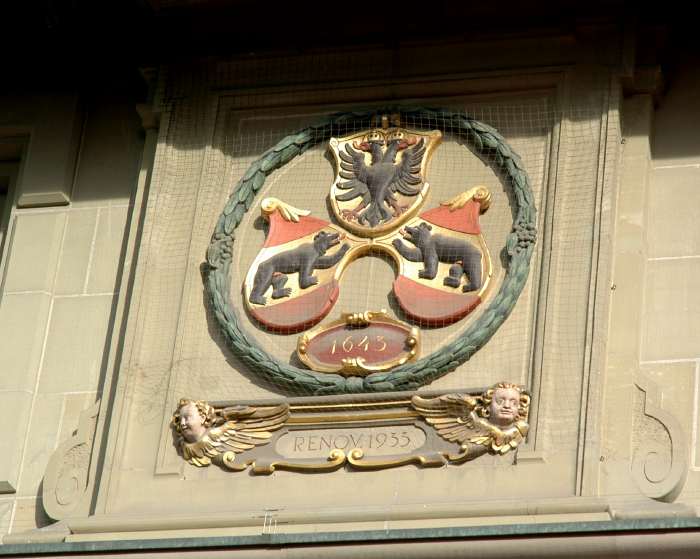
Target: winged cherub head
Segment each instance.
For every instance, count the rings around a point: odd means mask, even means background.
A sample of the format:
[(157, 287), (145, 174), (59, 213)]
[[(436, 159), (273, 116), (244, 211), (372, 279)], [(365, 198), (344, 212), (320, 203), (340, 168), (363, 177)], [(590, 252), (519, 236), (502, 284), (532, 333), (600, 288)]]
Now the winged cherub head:
[(180, 399), (177, 410), (173, 416), (172, 423), (179, 435), (186, 441), (190, 443), (198, 441), (206, 434), (214, 419), (214, 408), (204, 401), (185, 399)]
[(502, 382), (493, 386), (484, 392), (482, 396), (483, 406), (483, 414), (492, 424), (502, 428), (512, 426), (517, 420), (527, 420), (530, 397), (522, 391), (520, 386), (512, 383)]

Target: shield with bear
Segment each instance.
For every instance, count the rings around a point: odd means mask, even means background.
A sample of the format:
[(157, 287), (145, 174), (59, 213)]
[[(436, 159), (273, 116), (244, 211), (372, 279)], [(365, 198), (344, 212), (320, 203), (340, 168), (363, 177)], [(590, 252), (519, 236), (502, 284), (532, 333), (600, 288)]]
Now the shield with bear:
[(445, 326), (461, 319), (474, 310), (481, 302), (492, 275), (492, 263), (488, 248), (482, 236), (479, 215), (488, 209), (491, 196), (485, 187), (475, 187), (430, 210), (422, 213), (396, 232), (376, 241), (391, 251), (398, 264), (398, 274), (393, 285), (393, 292), (399, 305), (408, 317), (425, 326)]
[(325, 317), (336, 302), (339, 292), (339, 278), (349, 259), (345, 256), (358, 246), (358, 239), (353, 238), (327, 221), (310, 216), (308, 211), (298, 209), (275, 198), (265, 198), (261, 205), (262, 216), (270, 223), (264, 246), (254, 260), (246, 276), (243, 287), (244, 300), (248, 311), (253, 318), (268, 330), (280, 333), (293, 333), (308, 329)]

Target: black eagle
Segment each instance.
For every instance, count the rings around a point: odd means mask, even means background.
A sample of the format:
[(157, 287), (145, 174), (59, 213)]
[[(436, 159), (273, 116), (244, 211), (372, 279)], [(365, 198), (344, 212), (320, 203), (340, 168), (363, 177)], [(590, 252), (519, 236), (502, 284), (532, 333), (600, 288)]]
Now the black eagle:
[[(410, 141), (401, 137), (388, 140), (386, 151), (382, 153), (382, 148), (385, 143), (384, 139), (373, 138), (360, 144), (354, 143), (354, 149), (348, 142), (345, 146), (345, 152), (339, 151), (341, 169), (339, 175), (346, 182), (338, 182), (337, 187), (345, 192), (335, 197), (339, 201), (349, 201), (358, 197), (362, 198), (360, 204), (351, 210), (345, 210), (341, 213), (344, 218), (374, 227), (403, 213), (408, 208), (399, 204), (396, 195), (414, 196), (420, 193), (423, 180), (420, 174), (421, 163), (426, 149), (424, 139)], [(371, 153), (371, 164), (367, 166), (364, 159), (364, 151)], [(406, 149), (400, 162), (396, 163), (398, 152)]]

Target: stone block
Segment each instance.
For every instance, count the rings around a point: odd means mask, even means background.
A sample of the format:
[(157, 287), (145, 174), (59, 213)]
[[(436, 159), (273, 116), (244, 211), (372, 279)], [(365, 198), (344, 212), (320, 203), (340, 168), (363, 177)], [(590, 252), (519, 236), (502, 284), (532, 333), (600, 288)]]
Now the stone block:
[[(20, 464), (26, 431), (26, 427), (11, 429), (6, 429), (0, 440), (0, 479), (7, 481), (17, 488)], [(2, 391), (0, 395), (0, 407), (3, 411), (3, 416), (6, 420), (6, 425), (19, 426), (28, 426), (32, 397), (31, 393), (14, 391)]]
[(650, 150), (649, 137), (653, 111), (652, 99), (651, 95), (635, 95), (624, 100), (622, 115), (622, 132), (626, 140), (624, 149), (625, 157), (632, 156), (649, 156)]
[(647, 240), (649, 257), (658, 257), (700, 255), (700, 229), (697, 225), (700, 203), (700, 167), (673, 167), (653, 169), (649, 193), (648, 226)]
[(53, 286), (65, 221), (65, 212), (47, 212), (34, 214), (17, 214), (15, 219), (9, 252), (5, 285), (5, 293), (32, 291), (51, 292)]
[(643, 361), (670, 360), (700, 357), (700, 336), (698, 336), (698, 324), (700, 324), (700, 258), (648, 261), (642, 329), (642, 345), (641, 356)]
[(97, 215), (97, 209), (71, 210), (67, 218), (66, 231), (61, 254), (55, 289), (55, 293), (60, 295), (77, 294), (83, 293), (85, 286), (95, 230)]
[(15, 514), (10, 531), (15, 534), (49, 525), (53, 522), (46, 514), (43, 509), (41, 502), (41, 497), (36, 497), (32, 498), (22, 498), (17, 500)]
[(29, 103), (26, 99), (21, 102), (27, 112), (23, 119), (27, 125), (31, 122), (31, 140), (27, 148), (23, 170), (22, 185), (18, 202), (18, 207), (33, 207), (51, 205), (66, 205), (69, 201), (69, 196), (73, 182), (78, 151), (80, 145), (83, 122), (80, 97), (75, 93), (61, 93), (54, 91), (49, 95), (31, 98)]
[(30, 422), (26, 449), (23, 461), (17, 492), (18, 497), (29, 497), (36, 496), (39, 492), (40, 484), (49, 460), (57, 444), (61, 414), (64, 398), (63, 394), (39, 394), (36, 398)]
[(102, 206), (116, 202), (120, 204), (127, 203), (136, 186), (143, 143), (140, 120), (132, 103), (116, 98), (110, 99), (102, 99), (89, 109), (79, 167), (73, 191), (73, 203), (78, 206)]
[(7, 499), (0, 499), (0, 536), (7, 534), (9, 530), (11, 517), (12, 513), (12, 509), (14, 504), (14, 499), (9, 498)]
[(65, 403), (63, 413), (61, 420), (61, 428), (57, 438), (59, 444), (70, 438), (77, 431), (79, 422), (80, 415), (83, 411), (91, 406), (96, 400), (96, 392), (88, 392), (90, 393), (65, 394)]
[(20, 390), (33, 391), (38, 373), (50, 306), (50, 295), (43, 293), (25, 293), (23, 294), (5, 294), (0, 304), (0, 372), (0, 390)]
[(659, 388), (662, 398), (661, 405), (664, 410), (672, 414), (679, 422), (687, 441), (691, 441), (694, 424), (698, 419), (694, 414), (695, 383), (697, 380), (695, 376), (696, 362), (658, 363), (642, 365), (640, 368)]
[(639, 355), (640, 335), (639, 326), (642, 314), (640, 286), (644, 276), (645, 262), (641, 255), (630, 252), (620, 252), (616, 256), (614, 274), (612, 280), (615, 286), (614, 290), (610, 292), (610, 305), (611, 327), (608, 336), (608, 359), (617, 366), (623, 366), (627, 363), (636, 363)]
[(94, 391), (97, 386), (103, 358), (103, 354), (113, 300), (112, 295), (55, 298), (39, 388), (40, 393), (54, 393), (88, 391)]
[(697, 123), (700, 119), (700, 104), (698, 100), (697, 92), (700, 87), (700, 75), (693, 61), (679, 59), (677, 68), (674, 72), (674, 79), (664, 93), (663, 101), (655, 112), (654, 119), (654, 134), (652, 146), (653, 160), (658, 165), (700, 164), (700, 136), (697, 132)]
[(129, 208), (125, 206), (100, 209), (98, 221), (97, 231), (87, 286), (87, 293), (110, 293), (114, 292), (119, 268), (120, 258)]

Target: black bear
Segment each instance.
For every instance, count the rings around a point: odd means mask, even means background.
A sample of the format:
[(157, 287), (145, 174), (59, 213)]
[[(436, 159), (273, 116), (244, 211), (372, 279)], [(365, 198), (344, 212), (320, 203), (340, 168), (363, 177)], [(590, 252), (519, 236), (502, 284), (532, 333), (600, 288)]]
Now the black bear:
[(272, 298), (288, 297), (291, 293), (291, 288), (284, 287), (288, 279), (287, 274), (299, 272), (299, 285), (302, 290), (314, 285), (318, 282), (318, 278), (312, 275), (315, 269), (327, 269), (337, 264), (349, 249), (349, 245), (345, 243), (333, 255), (325, 255), (328, 249), (338, 244), (341, 239), (338, 233), (331, 233), (322, 230), (314, 236), (312, 243), (305, 243), (293, 249), (279, 253), (260, 263), (256, 272), (253, 286), (249, 298), (250, 303), (262, 305), (266, 303), (265, 293), (272, 284), (273, 288)]
[(425, 222), (413, 227), (407, 226), (399, 231), (404, 238), (414, 244), (416, 248), (411, 247), (403, 243), (402, 239), (394, 239), (393, 245), (403, 257), (410, 261), (417, 262), (423, 262), (424, 268), (417, 273), (420, 278), (433, 280), (436, 276), (439, 262), (454, 264), (450, 268), (448, 276), (443, 279), (443, 285), (455, 288), (459, 287), (462, 276), (466, 273), (467, 281), (463, 288), (464, 292), (479, 290), (482, 284), (481, 252), (467, 241), (454, 238), (439, 234), (433, 234), (431, 225)]

